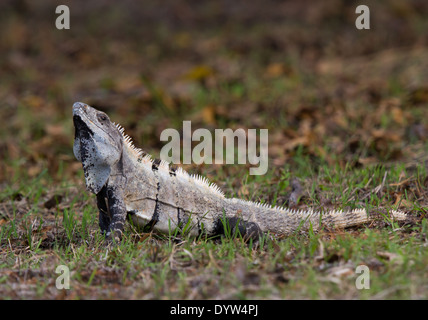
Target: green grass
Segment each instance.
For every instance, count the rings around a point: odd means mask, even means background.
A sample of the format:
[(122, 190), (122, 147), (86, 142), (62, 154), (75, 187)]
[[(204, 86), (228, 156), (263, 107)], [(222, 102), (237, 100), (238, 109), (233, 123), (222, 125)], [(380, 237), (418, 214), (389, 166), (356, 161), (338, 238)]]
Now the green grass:
[[(51, 298), (60, 297), (72, 299), (89, 298), (221, 299), (301, 299), (346, 298), (355, 299), (402, 299), (427, 298), (427, 271), (428, 253), (426, 249), (428, 226), (426, 220), (400, 226), (390, 223), (388, 217), (379, 216), (375, 225), (367, 225), (336, 233), (326, 230), (282, 238), (268, 234), (257, 243), (247, 242), (238, 235), (227, 233), (224, 237), (216, 239), (194, 238), (178, 233), (163, 235), (138, 233), (128, 225), (123, 241), (108, 250), (98, 229), (95, 199), (79, 188), (65, 193), (62, 202), (50, 209), (42, 207), (46, 200), (45, 183), (50, 180), (44, 174), (24, 184), (16, 184), (3, 195), (3, 200), (12, 199), (19, 193), (18, 200), (10, 200), (11, 209), (4, 213), (13, 215), (0, 228), (1, 254), (0, 288), (3, 298)], [(397, 187), (388, 184), (412, 176), (401, 166), (394, 168), (375, 167), (356, 170), (342, 170), (322, 165), (317, 175), (308, 169), (300, 178), (306, 190), (300, 206), (317, 206), (324, 197), (340, 208), (366, 206), (369, 212), (392, 201), (390, 196)], [(264, 177), (247, 176), (241, 180), (242, 188), (248, 189), (248, 195), (266, 202), (266, 194), (270, 194), (275, 203), (290, 187), (290, 172), (286, 168), (278, 178), (273, 169)], [(55, 288), (55, 270), (58, 265), (66, 265), (71, 271), (71, 289), (63, 291)], [(357, 277), (356, 267), (361, 264), (370, 267), (370, 289), (357, 289), (355, 285)], [(415, 201), (408, 213), (413, 217), (424, 216), (424, 208)], [(381, 197), (370, 192), (382, 183), (386, 171), (388, 171)], [(235, 196), (234, 188), (226, 186), (227, 195)], [(219, 172), (217, 179), (230, 183), (223, 173)], [(425, 168), (419, 167), (417, 171), (420, 175), (426, 175)], [(277, 185), (269, 183), (275, 178), (283, 182)], [(23, 198), (31, 205), (23, 208)], [(26, 294), (18, 295), (17, 287)], [(302, 157), (297, 163), (306, 163)], [(122, 289), (116, 292), (117, 285)]]

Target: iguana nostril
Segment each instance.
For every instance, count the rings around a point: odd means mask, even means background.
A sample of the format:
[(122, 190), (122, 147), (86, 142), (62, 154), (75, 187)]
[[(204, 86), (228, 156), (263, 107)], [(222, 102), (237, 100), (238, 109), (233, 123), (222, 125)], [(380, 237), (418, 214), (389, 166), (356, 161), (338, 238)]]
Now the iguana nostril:
[(86, 110), (84, 111), (88, 110), (88, 105), (80, 102), (75, 102), (73, 105), (73, 111), (77, 111), (79, 109)]

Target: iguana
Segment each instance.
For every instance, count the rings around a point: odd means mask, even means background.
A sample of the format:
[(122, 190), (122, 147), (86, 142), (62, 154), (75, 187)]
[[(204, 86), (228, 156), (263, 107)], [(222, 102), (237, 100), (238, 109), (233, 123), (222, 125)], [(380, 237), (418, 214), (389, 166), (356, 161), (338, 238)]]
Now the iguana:
[[(227, 198), (219, 187), (199, 175), (190, 175), (180, 167), (174, 168), (164, 161), (152, 159), (149, 155), (134, 146), (131, 139), (120, 125), (111, 122), (107, 114), (83, 103), (77, 101), (73, 106), (73, 120), (75, 128), (75, 137), (73, 151), (76, 158), (82, 163), (87, 189), (96, 195), (99, 212), (99, 227), (110, 241), (121, 240), (125, 221), (129, 215), (135, 225), (149, 231), (154, 230), (165, 233), (184, 228), (191, 235), (205, 234), (209, 236), (222, 234), (226, 231), (239, 232), (243, 237), (257, 238), (263, 233), (268, 232), (285, 235), (298, 231), (317, 230), (323, 225), (339, 228), (347, 227), (361, 224), (370, 220), (364, 208), (346, 212), (333, 210), (326, 212), (311, 210), (294, 210), (233, 198)], [(404, 220), (406, 216), (402, 211), (390, 210), (390, 216), (396, 220)]]

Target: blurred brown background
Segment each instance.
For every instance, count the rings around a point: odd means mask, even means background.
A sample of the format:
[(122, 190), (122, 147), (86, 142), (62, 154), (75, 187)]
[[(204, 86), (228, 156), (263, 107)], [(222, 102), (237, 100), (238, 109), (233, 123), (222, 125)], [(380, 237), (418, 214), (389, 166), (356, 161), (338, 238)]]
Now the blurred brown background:
[[(428, 1), (367, 1), (371, 13), (370, 30), (357, 30), (355, 25), (357, 1), (176, 1), (33, 1), (17, 0), (0, 2), (0, 180), (3, 186), (13, 180), (36, 177), (46, 169), (54, 180), (74, 178), (80, 167), (72, 153), (73, 132), (71, 110), (73, 102), (82, 101), (108, 112), (112, 119), (121, 123), (139, 146), (157, 156), (162, 145), (159, 141), (160, 131), (170, 127), (180, 129), (182, 120), (193, 120), (192, 128), (269, 128), (270, 170), (288, 164), (292, 167), (296, 151), (305, 154), (313, 161), (315, 167), (321, 160), (333, 164), (359, 166), (375, 163), (422, 161), (426, 153), (428, 133)], [(68, 5), (71, 13), (71, 30), (57, 30), (55, 9), (58, 4)]]

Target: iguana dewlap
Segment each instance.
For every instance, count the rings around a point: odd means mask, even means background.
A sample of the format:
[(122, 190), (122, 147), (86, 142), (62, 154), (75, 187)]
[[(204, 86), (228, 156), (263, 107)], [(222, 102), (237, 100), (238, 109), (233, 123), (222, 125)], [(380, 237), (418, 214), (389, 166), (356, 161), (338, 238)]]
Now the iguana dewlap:
[[(141, 150), (133, 146), (130, 137), (124, 134), (123, 128), (111, 122), (107, 114), (77, 101), (73, 106), (73, 120), (75, 128), (74, 153), (77, 159), (82, 162), (87, 189), (96, 194), (99, 213), (99, 226), (108, 238), (121, 239), (126, 217), (131, 217), (134, 224), (147, 230), (155, 230), (166, 233), (179, 229), (184, 229), (192, 235), (204, 233), (209, 236), (225, 233), (225, 226), (229, 226), (232, 232), (238, 231), (242, 236), (256, 238), (263, 232), (287, 235), (297, 231), (307, 231), (310, 226), (315, 231), (322, 225), (341, 228), (361, 224), (369, 220), (365, 209), (357, 209), (347, 212), (333, 210), (328, 212), (308, 210), (292, 210), (234, 198), (226, 198), (219, 188), (202, 177), (189, 174), (180, 168), (176, 169), (169, 166), (166, 162), (152, 159)], [(391, 210), (390, 215), (397, 220), (405, 220), (405, 214), (399, 211)]]

